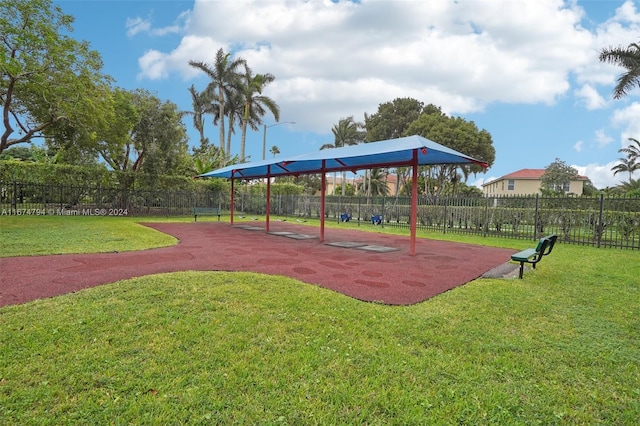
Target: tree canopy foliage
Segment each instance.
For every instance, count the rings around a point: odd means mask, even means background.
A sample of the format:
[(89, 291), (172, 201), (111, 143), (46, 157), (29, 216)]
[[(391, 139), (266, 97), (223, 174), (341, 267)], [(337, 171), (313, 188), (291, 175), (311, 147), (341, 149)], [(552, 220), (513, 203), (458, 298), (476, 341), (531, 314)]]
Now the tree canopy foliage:
[(2, 118), (3, 130), (0, 136), (0, 153), (9, 147), (44, 137), (49, 133), (65, 134), (71, 129), (91, 128), (94, 122), (101, 119), (102, 102), (107, 96), (110, 78), (101, 73), (102, 63), (99, 53), (91, 50), (87, 42), (76, 40), (61, 33), (72, 31), (73, 17), (63, 13), (61, 8), (52, 4), (51, 0), (4, 0), (0, 5), (0, 100), (2, 104)]
[[(426, 105), (422, 102), (411, 98), (397, 98), (392, 101), (380, 104), (376, 113), (369, 115), (365, 113), (366, 141), (374, 141), (392, 139), (404, 136), (419, 135), (492, 165), (495, 159), (495, 151), (490, 133), (485, 130), (479, 130), (474, 122), (469, 122), (459, 117), (451, 117), (442, 112), (441, 108), (432, 104)], [(422, 167), (421, 172), (429, 177), (421, 180), (426, 185), (422, 191), (437, 193), (447, 190), (450, 185), (451, 192), (455, 194), (457, 185), (462, 179), (466, 180), (470, 174), (484, 172), (483, 168), (478, 165), (457, 166), (453, 165)], [(402, 181), (406, 184), (407, 176), (406, 169), (397, 168), (398, 184)], [(461, 177), (458, 172), (462, 173)]]
[(568, 165), (563, 161), (556, 157), (555, 161), (548, 165), (545, 169), (545, 171), (541, 178), (541, 189), (550, 193), (563, 193), (568, 192), (570, 182), (578, 177), (579, 173), (575, 168)]
[(620, 99), (625, 96), (631, 90), (636, 87), (640, 87), (640, 45), (636, 43), (631, 43), (628, 47), (616, 46), (611, 46), (601, 50), (599, 58), (601, 62), (609, 63), (623, 67), (625, 71), (618, 79), (617, 84), (614, 89), (613, 95), (614, 99)]

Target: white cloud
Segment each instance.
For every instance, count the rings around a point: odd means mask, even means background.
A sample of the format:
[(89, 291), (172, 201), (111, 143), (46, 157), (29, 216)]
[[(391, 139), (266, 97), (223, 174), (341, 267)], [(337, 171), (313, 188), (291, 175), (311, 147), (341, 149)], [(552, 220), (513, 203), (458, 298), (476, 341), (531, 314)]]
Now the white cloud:
[(140, 17), (131, 18), (127, 18), (125, 25), (127, 29), (127, 36), (132, 37), (140, 33), (147, 33), (153, 36), (163, 36), (169, 34), (177, 34), (183, 31), (185, 27), (190, 21), (191, 14), (190, 11), (183, 11), (177, 18), (173, 24), (168, 26), (155, 28), (152, 25), (151, 19), (144, 19)]
[(640, 102), (634, 102), (625, 108), (614, 111), (612, 118), (612, 123), (617, 127), (622, 127), (620, 146), (624, 147), (628, 145), (628, 138), (640, 139), (640, 120), (637, 119), (640, 117)]
[(604, 48), (621, 46), (625, 47), (630, 43), (637, 40), (637, 36), (640, 31), (640, 17), (632, 0), (626, 0), (622, 5), (615, 10), (615, 15), (604, 22), (599, 24), (592, 35), (592, 42), (588, 53), (591, 59), (582, 66), (576, 68), (577, 78), (580, 83), (588, 83), (602, 85), (613, 86), (622, 70), (619, 66), (599, 62), (599, 53)]
[(151, 27), (151, 22), (138, 17), (135, 18), (127, 18), (125, 25), (127, 29), (126, 36), (132, 37), (136, 35), (141, 32), (148, 32)]
[(582, 151), (584, 146), (584, 142), (583, 141), (579, 141), (575, 144), (574, 144), (573, 148), (576, 152), (580, 152)]
[(612, 138), (606, 134), (605, 130), (601, 129), (600, 129), (596, 131), (595, 138), (596, 143), (599, 148), (603, 148), (610, 144), (613, 140), (613, 138)]
[(600, 109), (605, 107), (607, 103), (605, 99), (600, 95), (594, 87), (589, 84), (585, 84), (579, 89), (575, 91), (576, 98), (582, 99), (585, 105), (588, 110), (593, 110)]
[[(187, 63), (190, 58), (212, 63), (216, 49), (222, 47), (246, 58), (256, 72), (272, 72), (277, 78), (267, 94), (276, 97), (283, 111), (294, 111), (302, 117), (290, 118), (300, 123), (298, 128), (325, 131), (341, 116), (363, 111), (374, 112), (379, 103), (398, 97), (411, 97), (441, 106), (445, 112), (459, 114), (481, 111), (486, 105), (496, 102), (552, 104), (570, 91), (568, 76), (573, 72), (585, 72), (597, 53), (594, 48), (594, 37), (580, 25), (585, 13), (580, 7), (558, 0), (518, 2), (507, 0), (444, 1), (430, 2), (407, 1), (403, 2), (364, 0), (360, 2), (311, 0), (305, 2), (245, 0), (233, 1), (216, 1), (196, 0), (181, 43), (170, 52), (148, 52), (140, 59), (141, 77), (156, 79), (179, 73), (186, 80), (196, 75)], [(595, 91), (584, 88), (576, 93), (590, 108), (601, 107), (604, 101)], [(141, 22), (131, 31), (143, 31)]]
[(601, 189), (616, 186), (623, 180), (620, 175), (614, 176), (611, 170), (617, 163), (617, 161), (613, 161), (603, 165), (596, 163), (584, 166), (572, 165), (578, 171), (580, 175), (588, 177), (596, 188)]

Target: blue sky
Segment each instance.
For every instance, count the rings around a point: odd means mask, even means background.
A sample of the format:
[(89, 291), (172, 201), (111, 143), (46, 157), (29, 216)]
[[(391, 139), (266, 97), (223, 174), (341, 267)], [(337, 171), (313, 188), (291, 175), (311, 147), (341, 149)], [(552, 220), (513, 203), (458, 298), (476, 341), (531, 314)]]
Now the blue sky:
[[(190, 59), (212, 63), (219, 47), (245, 58), (256, 73), (272, 72), (277, 80), (264, 92), (281, 106), (280, 122), (296, 122), (268, 128), (267, 149), (276, 144), (283, 155), (306, 153), (334, 140), (330, 128), (344, 117), (353, 115), (358, 122), (376, 111), (379, 104), (401, 97), (410, 97), (440, 106), (446, 113), (472, 121), (492, 135), (497, 159), (487, 173), (470, 178), (468, 184), (478, 184), (523, 168), (544, 168), (558, 157), (591, 179), (597, 188), (615, 185), (629, 176), (610, 172), (629, 136), (640, 140), (640, 91), (635, 90), (622, 100), (612, 100), (611, 92), (623, 69), (597, 61), (600, 48), (637, 42), (640, 35), (640, 1), (626, 0), (381, 0), (342, 1), (316, 0), (207, 0), (183, 1), (159, 0), (55, 0), (65, 13), (75, 16), (74, 38), (86, 40), (103, 56), (104, 72), (115, 78), (117, 87), (147, 89), (187, 110), (192, 106), (188, 86), (203, 89), (209, 80), (187, 64)], [(263, 132), (258, 131), (247, 136), (247, 153), (254, 160), (261, 160)], [(209, 124), (206, 131), (212, 141), (217, 142), (217, 129)], [(192, 142), (197, 144), (197, 134), (187, 121)], [(234, 153), (239, 152), (239, 133), (232, 143)], [(265, 125), (276, 124), (272, 117), (266, 116)]]

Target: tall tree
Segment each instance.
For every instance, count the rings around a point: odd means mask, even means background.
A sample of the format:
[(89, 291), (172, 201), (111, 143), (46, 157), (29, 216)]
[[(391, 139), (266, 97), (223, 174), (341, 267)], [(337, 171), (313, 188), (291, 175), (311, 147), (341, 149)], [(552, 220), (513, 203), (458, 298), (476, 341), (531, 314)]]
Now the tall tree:
[(91, 120), (100, 119), (102, 104), (111, 79), (101, 73), (102, 62), (98, 53), (91, 50), (88, 43), (77, 41), (60, 33), (72, 31), (73, 17), (65, 14), (59, 6), (54, 6), (51, 0), (3, 0), (0, 4), (0, 99), (2, 106), (2, 118), (3, 130), (0, 136), (0, 153), (10, 146), (30, 142), (34, 139), (44, 137), (47, 130), (56, 125), (72, 125), (76, 127), (91, 127)]
[[(469, 122), (459, 117), (449, 117), (436, 110), (429, 109), (410, 125), (407, 130), (407, 134), (415, 134), (425, 137), (443, 145), (485, 162), (491, 165), (496, 158), (491, 135), (485, 130), (479, 130), (474, 122)], [(432, 192), (436, 194), (447, 186), (446, 184), (451, 183), (454, 189), (460, 178), (458, 171), (462, 172), (462, 178), (465, 182), (471, 173), (485, 173), (485, 169), (478, 165), (466, 165), (462, 166), (450, 165), (437, 165), (422, 169), (430, 176), (424, 181), (433, 187), (424, 189), (427, 193)]]
[(423, 103), (413, 98), (397, 98), (392, 101), (380, 104), (376, 113), (371, 115), (365, 114), (365, 123), (366, 133), (365, 138), (366, 142), (371, 142), (389, 139), (393, 139), (406, 136), (406, 131), (410, 124), (418, 118), (422, 114), (425, 107)]
[[(365, 141), (370, 142), (391, 139), (408, 136), (407, 131), (411, 123), (417, 119), (422, 114), (442, 114), (440, 108), (430, 104), (426, 106), (422, 102), (412, 98), (396, 98), (393, 101), (379, 104), (377, 112), (371, 115), (365, 114), (365, 126), (366, 130)], [(396, 179), (396, 193), (399, 193), (401, 187), (406, 184), (409, 172), (408, 168), (396, 168), (397, 181)], [(365, 179), (365, 187), (368, 183), (368, 179)]]
[(620, 149), (617, 151), (626, 155), (626, 157), (620, 158), (618, 164), (614, 166), (611, 170), (614, 171), (614, 175), (621, 172), (625, 172), (629, 173), (629, 178), (631, 181), (632, 176), (635, 171), (640, 170), (640, 142), (636, 139), (632, 138), (628, 138), (632, 143), (626, 147)]
[(388, 173), (385, 169), (375, 168), (370, 170), (369, 177), (369, 183), (367, 191), (367, 195), (374, 196), (384, 196), (388, 195), (389, 191), (387, 180)]
[(207, 87), (206, 91), (211, 96), (217, 99), (218, 108), (217, 112), (219, 133), (219, 143), (220, 149), (224, 150), (225, 146), (225, 102), (230, 97), (232, 92), (238, 90), (240, 83), (240, 76), (239, 69), (247, 62), (242, 58), (233, 58), (230, 53), (225, 53), (221, 47), (216, 53), (215, 60), (213, 66), (204, 62), (190, 60), (189, 65), (202, 71), (212, 80)]
[(635, 87), (640, 85), (640, 46), (636, 43), (631, 43), (628, 47), (616, 46), (612, 46), (601, 50), (599, 58), (601, 62), (609, 63), (623, 67), (626, 71), (618, 79), (613, 94), (615, 99), (619, 99), (627, 95), (628, 92)]
[(106, 163), (114, 170), (137, 172), (143, 172), (156, 175), (163, 174), (174, 174), (186, 162), (187, 154), (187, 141), (186, 130), (181, 120), (182, 115), (177, 106), (169, 101), (164, 102), (148, 91), (139, 89), (132, 92), (119, 91), (116, 107), (121, 111), (124, 118), (120, 121), (114, 123), (115, 129), (111, 129), (104, 134), (99, 145), (99, 152)]
[(264, 88), (275, 80), (275, 76), (270, 73), (253, 75), (252, 71), (245, 63), (245, 73), (242, 80), (241, 92), (244, 99), (244, 109), (242, 125), (240, 159), (241, 163), (245, 161), (245, 152), (247, 128), (249, 125), (253, 131), (258, 130), (264, 116), (268, 110), (272, 113), (276, 122), (278, 122), (280, 117), (280, 111), (279, 107), (274, 100), (267, 96), (262, 94)]
[(205, 137), (204, 128), (205, 123), (204, 120), (205, 113), (207, 112), (207, 105), (203, 95), (196, 90), (194, 85), (191, 85), (188, 89), (191, 95), (192, 101), (192, 111), (185, 111), (185, 115), (191, 115), (193, 119), (193, 126), (198, 131), (200, 142), (200, 146), (198, 150), (202, 151), (206, 150), (209, 144), (209, 139)]

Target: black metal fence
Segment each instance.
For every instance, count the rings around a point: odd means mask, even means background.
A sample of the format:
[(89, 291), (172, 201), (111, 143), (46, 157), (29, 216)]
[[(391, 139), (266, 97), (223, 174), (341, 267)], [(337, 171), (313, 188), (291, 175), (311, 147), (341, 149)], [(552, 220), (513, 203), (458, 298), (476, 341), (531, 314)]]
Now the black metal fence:
[(74, 216), (170, 216), (193, 215), (193, 207), (213, 207), (229, 210), (228, 197), (209, 191), (132, 190), (128, 189), (85, 186), (51, 185), (13, 182), (9, 183), (0, 183), (0, 215), (51, 215)]
[[(640, 197), (606, 197), (602, 195), (594, 197), (546, 197), (537, 195), (517, 197), (444, 197), (420, 196), (418, 202), (418, 228), (446, 233), (465, 233), (477, 235), (527, 239), (535, 239), (554, 232), (562, 242), (585, 245), (640, 250)], [(0, 214), (7, 215), (183, 216), (192, 214), (193, 207), (215, 207), (227, 212), (230, 208), (230, 195), (209, 191), (170, 191), (128, 190), (112, 188), (57, 186), (12, 182), (0, 184)], [(410, 227), (411, 201), (409, 197), (353, 197), (327, 196), (325, 206), (325, 219), (340, 221), (342, 213), (350, 213), (352, 221), (364, 226), (371, 226), (371, 216), (382, 215), (382, 226), (395, 227)], [(320, 197), (305, 195), (271, 195), (270, 214), (286, 218), (320, 218)], [(264, 215), (266, 207), (265, 195), (241, 190), (235, 196), (234, 213), (241, 215)]]

